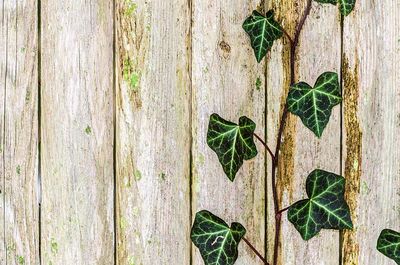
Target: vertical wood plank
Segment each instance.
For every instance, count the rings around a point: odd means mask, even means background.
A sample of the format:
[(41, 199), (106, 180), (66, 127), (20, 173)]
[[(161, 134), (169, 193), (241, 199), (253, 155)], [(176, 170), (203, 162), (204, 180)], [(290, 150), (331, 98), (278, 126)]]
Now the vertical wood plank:
[[(234, 221), (242, 223), (247, 229), (246, 238), (250, 240), (260, 252), (264, 251), (265, 222), (264, 218), (265, 208), (265, 194), (264, 190), (265, 172), (265, 149), (258, 141), (257, 146), (259, 153), (256, 158), (244, 162), (233, 183), (226, 177), (215, 153), (207, 146), (206, 139), (207, 129), (210, 115), (215, 112), (230, 121), (237, 122), (240, 116), (246, 116), (250, 118), (257, 124), (256, 132), (264, 139), (265, 121), (265, 101), (264, 78), (265, 65), (256, 62), (248, 37), (242, 28), (242, 23), (261, 2), (244, 0), (234, 1), (208, 1), (194, 0), (193, 5), (193, 84), (193, 114), (192, 118), (193, 138), (193, 202), (193, 216), (198, 210), (206, 209), (225, 219), (229, 223)], [(259, 260), (245, 244), (241, 244), (239, 258), (236, 264), (261, 264)], [(194, 248), (194, 254), (193, 264), (203, 264), (198, 250)]]
[[(4, 213), (4, 198), (5, 176), (5, 153), (4, 149), (5, 139), (5, 122), (6, 98), (5, 93), (6, 89), (5, 85), (6, 69), (6, 45), (7, 41), (6, 37), (7, 29), (7, 25), (2, 19), (1, 23), (1, 27), (0, 52), (1, 56), (0, 65), (0, 262), (5, 264), (6, 251), (5, 230), (4, 226), (5, 222)], [(2, 15), (5, 14), (4, 8), (2, 8)]]
[(38, 184), (38, 76), (38, 42), (37, 19), (37, 2), (21, 0), (2, 0), (2, 12), (0, 49), (2, 54), (1, 59), (0, 77), (1, 121), (0, 143), (1, 155), (0, 170), (2, 203), (0, 207), (1, 215), (1, 226), (0, 264), (39, 264), (39, 208), (37, 192)]
[(116, 60), (117, 92), (116, 155), (117, 169), (117, 263), (122, 265), (129, 264), (190, 264), (190, 93), (190, 59), (191, 55), (190, 44), (190, 1), (184, 0), (166, 1), (162, 0), (140, 1), (120, 0), (116, 2), (117, 53)]
[[(5, 22), (5, 20), (1, 20), (1, 28), (0, 51), (1, 55), (0, 66), (0, 103), (1, 101), (0, 108), (0, 262), (5, 264), (6, 260), (6, 252), (5, 229), (5, 222), (4, 211), (5, 203), (4, 199), (5, 177), (5, 152), (4, 148), (5, 142), (5, 121), (6, 99), (6, 85), (5, 87), (7, 60), (6, 62), (7, 46), (7, 29), (8, 23)], [(2, 8), (2, 18), (6, 13), (6, 9)]]
[[(336, 107), (333, 111), (330, 121), (320, 140), (308, 129), (303, 125), (298, 117), (290, 114), (283, 137), (281, 156), (277, 177), (280, 202), (280, 209), (288, 206), (301, 199), (306, 198), (305, 185), (306, 178), (311, 171), (318, 168), (340, 174), (340, 108)], [(296, 58), (296, 82), (303, 81), (313, 85), (320, 74), (327, 71), (340, 72), (340, 57), (341, 41), (340, 18), (336, 7), (329, 5), (323, 5), (313, 2), (311, 12), (306, 22), (301, 35)], [(282, 227), (279, 264), (338, 264), (339, 256), (339, 232), (323, 230), (319, 235), (306, 243), (288, 220), (286, 212), (282, 218), (283, 222)], [(290, 84), (290, 47), (287, 40), (281, 40), (274, 47), (268, 59), (267, 72), (267, 83), (268, 103), (267, 126), (268, 144), (276, 147), (276, 136), (278, 132), (279, 122)], [(305, 9), (306, 2), (290, 1), (283, 3), (279, 1), (273, 1), (269, 6), (276, 10), (278, 19), (282, 22), (282, 26), (293, 36), (297, 24)], [(275, 223), (272, 197), (268, 204), (268, 227), (267, 231), (270, 261), (272, 260)], [(272, 194), (270, 182), (270, 172), (268, 169), (268, 193)]]
[(95, 1), (72, 1), (42, 0), (41, 4), (42, 24), (42, 50), (41, 74), (42, 90), (41, 97), (42, 177), (41, 246), (42, 264), (114, 264), (114, 256), (113, 161), (113, 32), (113, 0)]
[(400, 75), (398, 69), (400, 44), (399, 40), (400, 32), (400, 5), (399, 1), (383, 0), (378, 2), (372, 0), (358, 1), (355, 12), (344, 20), (343, 44), (344, 100), (344, 129), (345, 135), (344, 142), (346, 146), (344, 160), (347, 183), (347, 199), (350, 204), (356, 226), (354, 232), (346, 232), (343, 236), (342, 264), (378, 264), (387, 265), (395, 263), (378, 252), (376, 248), (377, 239), (382, 229), (388, 228), (399, 231), (400, 227), (399, 211), (400, 207), (400, 153), (398, 148), (400, 141), (400, 93), (397, 88), (400, 83)]

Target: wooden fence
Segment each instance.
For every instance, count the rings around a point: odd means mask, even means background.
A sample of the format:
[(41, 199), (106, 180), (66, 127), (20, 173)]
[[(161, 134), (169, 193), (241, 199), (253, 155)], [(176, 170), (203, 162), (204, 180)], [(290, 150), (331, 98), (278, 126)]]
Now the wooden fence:
[[(224, 175), (215, 155), (206, 144), (205, 138), (209, 115), (215, 111), (233, 121), (245, 114), (257, 123), (256, 133), (263, 135), (270, 146), (275, 146), (277, 127), (289, 81), (289, 42), (278, 40), (262, 64), (257, 64), (241, 24), (254, 8), (263, 11), (273, 7), (282, 25), (292, 34), (306, 1), (254, 0), (211, 1), (201, 0), (1, 0), (0, 77), (0, 220), (0, 264), (41, 264), (45, 265), (70, 264), (172, 265), (203, 264), (197, 250), (192, 246), (189, 235), (194, 212), (205, 208), (232, 221), (239, 221), (248, 229), (247, 236), (270, 259), (273, 236), (273, 220), (270, 184), (269, 159), (259, 144), (260, 155), (244, 165), (233, 185)], [(323, 70), (342, 73), (344, 103), (336, 108), (324, 135), (319, 141), (295, 118), (291, 116), (284, 137), (284, 143), (278, 177), (281, 203), (285, 206), (303, 197), (305, 176), (316, 167), (343, 174), (347, 180), (347, 195), (356, 229), (347, 232), (322, 231), (320, 235), (306, 243), (284, 217), (279, 264), (296, 264), (335, 265), (339, 264), (382, 265), (395, 264), (375, 250), (378, 234), (384, 228), (400, 230), (400, 29), (400, 2), (396, 0), (358, 0), (355, 11), (343, 20), (334, 6), (314, 3), (300, 40), (296, 66), (296, 79), (312, 83)], [(245, 245), (241, 245), (237, 265), (262, 264)]]

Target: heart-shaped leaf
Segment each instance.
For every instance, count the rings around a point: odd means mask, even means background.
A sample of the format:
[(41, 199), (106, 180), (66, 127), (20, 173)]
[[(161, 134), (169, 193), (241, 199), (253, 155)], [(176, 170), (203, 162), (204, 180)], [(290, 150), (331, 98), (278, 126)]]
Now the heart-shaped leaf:
[(352, 229), (353, 225), (351, 220), (349, 207), (344, 199), (345, 183), (345, 179), (339, 175), (318, 169), (316, 169), (307, 177), (306, 184), (306, 191), (309, 198), (304, 200), (301, 200), (290, 206), (288, 212), (288, 218), (298, 231), (304, 240), (308, 240), (318, 234), (321, 229)]
[(257, 62), (261, 62), (262, 58), (266, 55), (268, 51), (272, 46), (274, 41), (279, 38), (283, 35), (283, 31), (281, 27), (274, 19), (274, 14), (273, 9), (267, 12), (265, 17), (257, 11), (253, 11), (252, 15), (245, 20), (243, 24), (243, 29), (247, 32), (250, 37), (251, 41), (251, 45), (255, 53), (256, 58)]
[(230, 180), (233, 181), (237, 172), (242, 165), (244, 160), (248, 160), (255, 157), (257, 154), (257, 150), (253, 138), (256, 125), (252, 120), (244, 116), (240, 117), (238, 125), (223, 119), (217, 114), (212, 114), (210, 117), (207, 136), (207, 142), (209, 146), (217, 155), (225, 173)]
[(200, 251), (202, 257), (206, 265), (230, 265), (234, 264), (238, 256), (238, 244), (246, 232), (245, 228), (239, 223), (232, 223), (230, 228), (223, 220), (208, 211), (204, 210), (196, 214), (193, 226), (191, 232), (191, 239), (194, 244)]
[(377, 246), (377, 250), (386, 256), (394, 260), (396, 263), (400, 265), (400, 233), (397, 232), (389, 229), (384, 229), (381, 233), (378, 239)]
[(339, 85), (338, 76), (336, 73), (326, 72), (319, 76), (313, 88), (305, 82), (301, 82), (293, 85), (290, 89), (287, 100), (288, 110), (294, 114), (300, 117), (304, 125), (312, 131), (317, 137), (321, 137), (324, 130), (329, 121), (332, 109), (335, 105), (339, 104), (342, 100), (340, 93), (340, 89)]
[(335, 5), (339, 2), (339, 7), (341, 14), (345, 16), (349, 15), (352, 11), (354, 9), (356, 0), (315, 0), (316, 2), (323, 3), (327, 3)]

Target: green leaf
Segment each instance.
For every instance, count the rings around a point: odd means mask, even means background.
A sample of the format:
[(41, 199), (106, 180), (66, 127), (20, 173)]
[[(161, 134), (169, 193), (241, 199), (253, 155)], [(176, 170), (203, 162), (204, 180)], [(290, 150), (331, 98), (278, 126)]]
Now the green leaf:
[(326, 3), (336, 5), (338, 2), (339, 1), (339, 7), (341, 14), (345, 16), (349, 15), (352, 11), (354, 9), (356, 0), (315, 0), (317, 2), (322, 3)]
[(389, 229), (384, 229), (381, 233), (378, 239), (377, 246), (377, 250), (386, 256), (394, 260), (396, 263), (400, 265), (400, 233), (397, 232)]
[(337, 4), (337, 0), (314, 0), (317, 2), (322, 3), (326, 3), (336, 5)]
[(242, 165), (244, 160), (248, 160), (254, 158), (257, 154), (257, 150), (253, 138), (256, 125), (252, 120), (244, 116), (240, 117), (238, 125), (223, 119), (217, 114), (212, 114), (210, 117), (207, 136), (207, 142), (209, 146), (217, 155), (225, 173), (230, 180), (233, 181), (237, 172)]
[(321, 137), (324, 130), (329, 121), (332, 109), (335, 105), (339, 104), (342, 100), (340, 93), (340, 89), (339, 85), (338, 76), (336, 73), (326, 72), (320, 75), (315, 84), (314, 89), (306, 83), (302, 82), (292, 85), (288, 95), (287, 102), (288, 110), (294, 114), (300, 117), (304, 125), (312, 131), (317, 137)]
[(250, 37), (251, 41), (251, 45), (255, 53), (256, 58), (258, 62), (262, 62), (261, 61), (268, 51), (272, 46), (274, 41), (279, 38), (283, 35), (283, 31), (281, 27), (274, 19), (274, 14), (273, 9), (267, 12), (265, 17), (257, 11), (253, 11), (252, 15), (245, 20), (243, 24), (243, 29), (247, 32)]
[(205, 210), (196, 213), (194, 224), (191, 231), (191, 239), (194, 244), (199, 250), (206, 265), (230, 265), (234, 264), (238, 256), (238, 244), (246, 232), (245, 228), (239, 223), (232, 223), (230, 228), (222, 219)]
[(321, 229), (352, 229), (353, 225), (351, 220), (349, 207), (348, 206), (344, 199), (345, 179), (339, 175), (318, 169), (316, 169), (307, 177), (306, 186), (306, 191), (309, 198), (304, 200), (301, 200), (290, 206), (288, 212), (288, 218), (298, 231), (304, 240), (308, 240), (318, 234)]
[(352, 11), (354, 9), (356, 0), (339, 0), (340, 8), (339, 6), (341, 14), (345, 16), (349, 15)]

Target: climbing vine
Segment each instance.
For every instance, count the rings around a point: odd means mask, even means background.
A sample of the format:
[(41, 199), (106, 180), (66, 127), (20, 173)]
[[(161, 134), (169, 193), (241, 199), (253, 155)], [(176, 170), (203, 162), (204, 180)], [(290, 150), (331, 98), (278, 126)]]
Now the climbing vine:
[[(309, 240), (316, 236), (322, 229), (353, 229), (353, 225), (349, 207), (344, 197), (345, 187), (345, 178), (337, 174), (320, 169), (316, 169), (309, 173), (305, 182), (305, 188), (307, 197), (283, 209), (279, 208), (276, 174), (279, 161), (283, 135), (288, 114), (292, 113), (300, 118), (303, 124), (320, 139), (329, 121), (333, 108), (342, 102), (341, 90), (337, 73), (327, 71), (320, 74), (313, 86), (303, 82), (295, 80), (295, 59), (301, 33), (306, 20), (310, 13), (312, 6), (312, 0), (308, 0), (304, 12), (297, 26), (293, 37), (288, 34), (274, 18), (274, 11), (270, 10), (264, 15), (255, 10), (243, 23), (243, 29), (248, 34), (257, 62), (261, 62), (273, 45), (274, 41), (283, 37), (287, 38), (290, 44), (290, 88), (285, 101), (283, 112), (280, 118), (279, 129), (275, 148), (271, 149), (262, 138), (255, 134), (256, 124), (249, 118), (244, 116), (240, 117), (237, 123), (227, 120), (215, 113), (210, 116), (207, 135), (207, 144), (216, 154), (224, 172), (230, 181), (234, 181), (237, 173), (245, 161), (252, 159), (258, 154), (254, 138), (262, 143), (271, 157), (271, 182), (275, 216), (275, 228), (273, 260), (270, 264), (245, 237), (246, 229), (242, 224), (234, 223), (230, 226), (221, 218), (206, 210), (202, 210), (196, 214), (190, 237), (199, 251), (206, 265), (233, 265), (238, 257), (238, 246), (241, 241), (245, 242), (264, 264), (278, 265), (278, 255), (282, 214), (287, 212), (287, 217), (304, 240)], [(377, 250), (400, 264), (400, 233), (385, 228), (378, 239)], [(313, 0), (317, 2), (338, 5), (340, 12), (343, 16), (348, 16), (355, 7), (355, 0)]]

